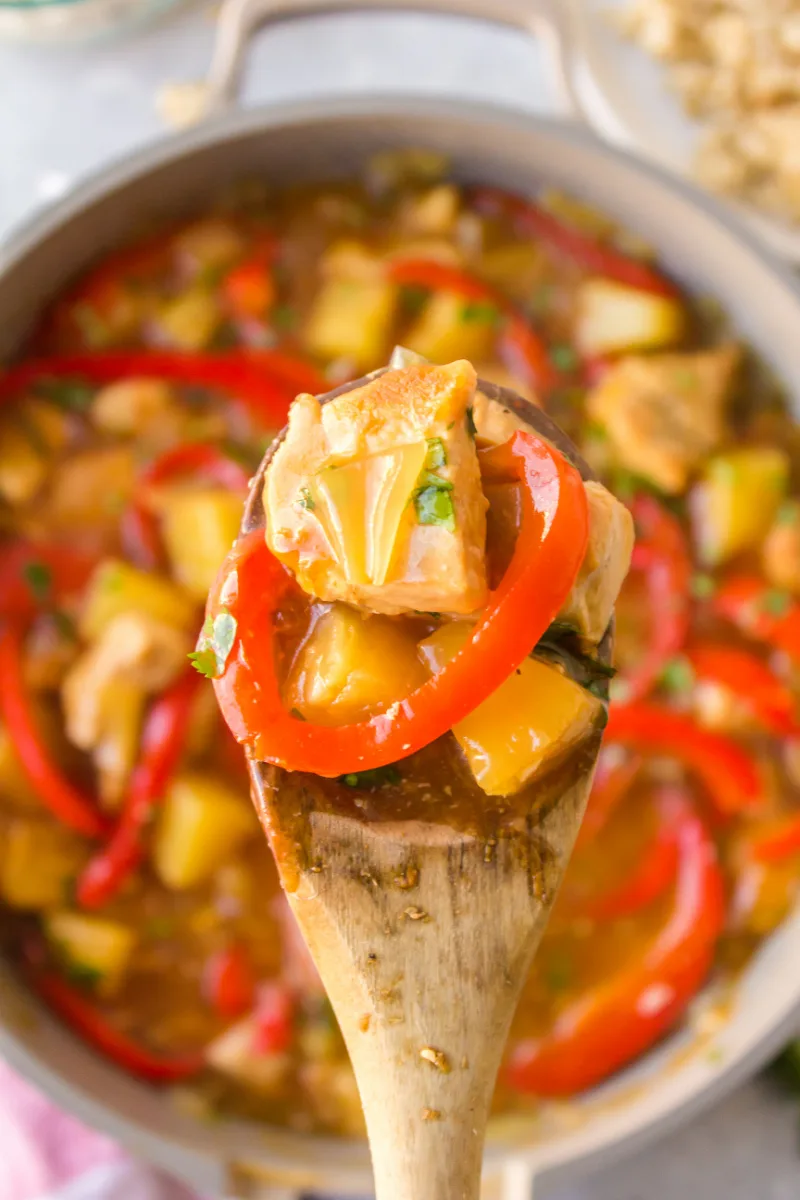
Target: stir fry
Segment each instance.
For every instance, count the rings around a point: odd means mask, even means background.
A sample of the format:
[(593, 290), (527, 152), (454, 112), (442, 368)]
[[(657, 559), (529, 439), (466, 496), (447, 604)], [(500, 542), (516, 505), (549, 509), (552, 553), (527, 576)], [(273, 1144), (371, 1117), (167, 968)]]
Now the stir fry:
[[(251, 803), (242, 754), (213, 700), (246, 621), (223, 602), (204, 629), (203, 604), (237, 533), (248, 482), (299, 393), (319, 394), (386, 363), (396, 343), (433, 364), (473, 363), (479, 378), (509, 386), (551, 413), (634, 521), (638, 541), (617, 608), (615, 679), (596, 668), (609, 608), (589, 577), (551, 621), (544, 600), (536, 657), (517, 644), (514, 602), (540, 603), (524, 586), (512, 596), (507, 569), (537, 551), (520, 519), (525, 454), (508, 429), (476, 398), (467, 422), (426, 432), (424, 454), (396, 464), (413, 483), (420, 530), (467, 531), (484, 564), (450, 541), (435, 590), (399, 593), (367, 620), (352, 609), (387, 566), (381, 538), (360, 547), (352, 586), (329, 569), (309, 590), (325, 598), (311, 615), (301, 586), (287, 587), (263, 626), (262, 651), (277, 651), (276, 689), (258, 712), (259, 751), (314, 780), (319, 804), (349, 805), (376, 820), (452, 790), (455, 818), (485, 824), (526, 782), (508, 746), (508, 704), (497, 702), (497, 685), (540, 688), (542, 671), (565, 695), (552, 705), (553, 739), (601, 723), (605, 688), (612, 686), (606, 739), (580, 840), (513, 1026), (496, 1099), (497, 1112), (582, 1092), (647, 1050), (682, 1019), (709, 978), (731, 978), (795, 903), (800, 868), (800, 760), (796, 710), (800, 653), (800, 514), (797, 435), (778, 389), (709, 299), (688, 297), (636, 237), (577, 201), (545, 190), (534, 198), (451, 182), (437, 156), (417, 151), (381, 156), (363, 180), (280, 190), (249, 183), (204, 216), (143, 235), (99, 262), (52, 303), (22, 358), (0, 374), (0, 886), (3, 945), (43, 1001), (100, 1054), (201, 1112), (233, 1112), (302, 1129), (362, 1130), (357, 1094), (336, 1023), (283, 900)], [(272, 553), (296, 570), (294, 534), (314, 515), (340, 508), (333, 464), (293, 460), (291, 435), (274, 454), (298, 485), (284, 496), (274, 474)], [(375, 712), (410, 692), (419, 698), (398, 746), (378, 755), (367, 737)], [(477, 612), (498, 612), (492, 656), (460, 655)], [(458, 504), (477, 447), (488, 510), (483, 518)], [(597, 483), (591, 523), (617, 521), (621, 506)]]

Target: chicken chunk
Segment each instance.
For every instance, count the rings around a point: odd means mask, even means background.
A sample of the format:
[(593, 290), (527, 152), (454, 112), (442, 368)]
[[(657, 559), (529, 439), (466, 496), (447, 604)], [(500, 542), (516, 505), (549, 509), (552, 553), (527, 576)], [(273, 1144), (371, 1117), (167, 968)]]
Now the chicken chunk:
[(585, 640), (596, 645), (603, 636), (612, 615), (617, 596), (629, 569), (634, 542), (634, 526), (630, 513), (607, 489), (597, 482), (589, 481), (585, 485), (589, 509), (589, 543), (578, 577), (558, 619), (576, 625)]
[(292, 1068), (291, 1056), (287, 1053), (267, 1054), (258, 1051), (258, 1022), (256, 1014), (250, 1014), (234, 1024), (209, 1045), (205, 1054), (208, 1064), (222, 1074), (264, 1095), (275, 1093), (283, 1086)]
[(777, 588), (785, 590), (800, 596), (800, 504), (793, 502), (785, 505), (779, 512), (776, 520), (765, 540), (762, 552), (762, 561), (764, 570), (770, 582)]
[(300, 396), (291, 408), (287, 433), (266, 474), (264, 497), (267, 541), (274, 554), (288, 565), (306, 591), (324, 600), (342, 600), (369, 610), (393, 615), (410, 609), (468, 615), (481, 608), (487, 597), (485, 558), (486, 508), (475, 445), (467, 426), (467, 410), (474, 397), (477, 376), (468, 362), (460, 361), (441, 367), (421, 363), (402, 371), (392, 370), (322, 406), (312, 395)]
[(146, 695), (160, 691), (176, 678), (185, 665), (191, 642), (190, 635), (141, 613), (120, 613), (107, 625), (102, 634), (80, 657), (65, 678), (61, 689), (67, 734), (75, 745), (92, 753), (100, 776), (100, 791), (104, 802), (113, 807), (120, 797), (134, 763), (138, 747), (140, 725)]
[(616, 464), (644, 477), (667, 494), (678, 494), (685, 489), (692, 473), (721, 440), (724, 430), (724, 412), (739, 357), (738, 347), (727, 346), (701, 353), (652, 355), (648, 357), (626, 357), (610, 370), (589, 396), (587, 408), (590, 416), (605, 428)]
[[(591, 481), (585, 484), (589, 513), (589, 541), (586, 554), (577, 579), (558, 619), (575, 625), (583, 639), (595, 644), (600, 641), (610, 621), (617, 596), (629, 568), (634, 539), (633, 520), (628, 510), (600, 483)], [(501, 444), (509, 439), (516, 430), (529, 428), (519, 416), (479, 392), (474, 400), (473, 415), (478, 439), (484, 443)], [(508, 504), (506, 499), (503, 516), (518, 523), (521, 510), (519, 504)]]

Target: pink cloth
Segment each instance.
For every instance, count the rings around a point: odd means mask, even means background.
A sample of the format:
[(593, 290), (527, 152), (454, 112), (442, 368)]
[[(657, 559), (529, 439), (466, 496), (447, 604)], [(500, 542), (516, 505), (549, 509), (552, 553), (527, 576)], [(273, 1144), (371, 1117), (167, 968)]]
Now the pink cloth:
[(0, 1200), (192, 1200), (186, 1190), (128, 1158), (120, 1147), (54, 1106), (0, 1061)]

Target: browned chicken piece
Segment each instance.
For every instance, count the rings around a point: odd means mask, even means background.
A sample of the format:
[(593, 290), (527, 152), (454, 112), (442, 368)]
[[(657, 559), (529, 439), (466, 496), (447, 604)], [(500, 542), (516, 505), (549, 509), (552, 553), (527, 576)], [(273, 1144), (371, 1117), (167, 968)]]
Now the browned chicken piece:
[(617, 465), (644, 477), (667, 494), (679, 494), (685, 489), (692, 474), (724, 436), (725, 408), (740, 355), (738, 347), (730, 345), (709, 351), (625, 357), (612, 367), (590, 395), (587, 404), (589, 415), (604, 427), (609, 441), (612, 459)]
[(776, 587), (800, 596), (800, 506), (796, 503), (787, 503), (781, 510), (764, 543), (762, 553), (763, 568), (768, 580)]
[(100, 790), (103, 801), (112, 807), (119, 801), (138, 752), (140, 725), (146, 696), (163, 690), (184, 669), (191, 642), (189, 635), (142, 613), (126, 612), (118, 615), (108, 624), (100, 637), (81, 656), (67, 674), (62, 685), (62, 697), (67, 735), (76, 746), (92, 753), (100, 778)]
[(322, 406), (312, 395), (300, 396), (291, 407), (286, 435), (265, 475), (266, 539), (274, 554), (288, 565), (305, 591), (323, 600), (341, 600), (369, 610), (392, 615), (411, 610), (470, 614), (481, 608), (487, 597), (485, 559), (486, 507), (475, 444), (468, 427), (467, 412), (474, 398), (476, 379), (474, 368), (463, 359), (447, 366), (417, 365), (402, 372), (391, 370)]

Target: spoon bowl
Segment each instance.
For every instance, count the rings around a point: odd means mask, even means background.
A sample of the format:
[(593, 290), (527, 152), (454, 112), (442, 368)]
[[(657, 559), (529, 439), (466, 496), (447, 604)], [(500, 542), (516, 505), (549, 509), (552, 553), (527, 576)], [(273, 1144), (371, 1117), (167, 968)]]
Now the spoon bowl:
[[(335, 1011), (352, 1062), (364, 1110), (374, 1170), (377, 1200), (474, 1200), (479, 1194), (484, 1137), (499, 1065), (518, 998), (551, 910), (585, 810), (601, 736), (597, 727), (524, 807), (500, 808), (478, 828), (389, 814), (378, 820), (341, 798), (342, 787), (252, 760), (248, 762), (255, 805), (275, 854), (283, 887)], [(586, 481), (593, 476), (569, 439), (541, 409), (508, 389), (479, 380), (480, 392), (513, 412), (571, 461)], [(240, 536), (264, 528), (263, 476), (285, 431), (274, 440), (251, 484)], [(611, 663), (614, 630), (610, 625), (596, 653), (603, 663)], [(320, 397), (321, 403), (369, 381), (373, 374)], [(314, 784), (327, 788), (323, 804)]]

